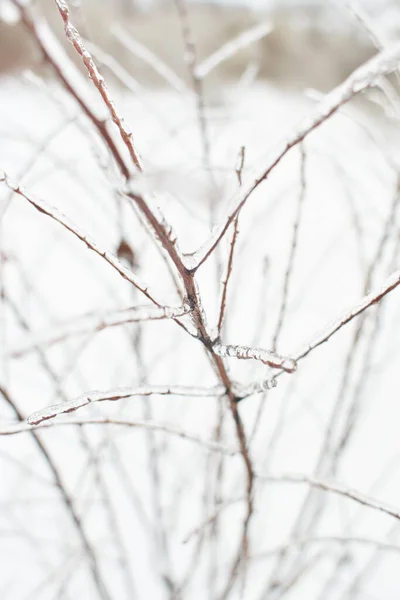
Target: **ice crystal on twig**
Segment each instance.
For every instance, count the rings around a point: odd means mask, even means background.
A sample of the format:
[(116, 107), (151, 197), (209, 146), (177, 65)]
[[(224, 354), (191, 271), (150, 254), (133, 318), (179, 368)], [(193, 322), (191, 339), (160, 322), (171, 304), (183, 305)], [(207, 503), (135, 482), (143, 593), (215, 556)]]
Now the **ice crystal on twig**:
[(257, 360), (271, 367), (282, 369), (289, 373), (293, 373), (297, 367), (297, 363), (293, 358), (281, 356), (273, 352), (258, 348), (252, 348), (247, 346), (235, 345), (226, 345), (218, 342), (212, 346), (214, 351), (218, 356), (225, 357), (231, 357), (241, 359), (250, 359)]

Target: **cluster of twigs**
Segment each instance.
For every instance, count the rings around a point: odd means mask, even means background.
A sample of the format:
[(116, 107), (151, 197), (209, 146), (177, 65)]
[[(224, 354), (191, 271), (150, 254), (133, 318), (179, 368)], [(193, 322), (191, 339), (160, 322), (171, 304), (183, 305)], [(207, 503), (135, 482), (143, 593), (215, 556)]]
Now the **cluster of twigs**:
[[(80, 75), (49, 29), (24, 3), (13, 0), (27, 29), (37, 44), (45, 60), (69, 94), (74, 99), (112, 157), (120, 182), (118, 192), (125, 201), (133, 204), (158, 244), (173, 275), (181, 302), (179, 306), (170, 307), (120, 259), (56, 208), (36, 197), (4, 173), (0, 174), (0, 183), (49, 219), (53, 220), (95, 253), (149, 301), (148, 305), (131, 306), (114, 312), (82, 315), (75, 322), (32, 336), (4, 353), (5, 358), (18, 359), (35, 350), (46, 361), (45, 352), (48, 347), (63, 342), (68, 338), (136, 322), (169, 319), (202, 345), (218, 376), (218, 384), (212, 387), (152, 385), (148, 380), (135, 387), (85, 393), (77, 399), (62, 398), (62, 402), (46, 407), (26, 417), (21, 412), (16, 401), (4, 386), (0, 391), (15, 414), (15, 420), (1, 426), (0, 435), (11, 435), (29, 431), (49, 466), (89, 558), (91, 572), (100, 598), (114, 597), (107, 587), (96, 558), (96, 552), (87, 536), (62, 477), (38, 433), (38, 429), (59, 426), (108, 424), (157, 431), (180, 437), (218, 455), (240, 456), (245, 469), (246, 493), (240, 500), (246, 506), (239, 543), (228, 570), (226, 581), (218, 596), (220, 600), (227, 598), (239, 580), (244, 590), (247, 569), (253, 557), (249, 529), (255, 508), (255, 481), (299, 483), (309, 486), (310, 490), (289, 545), (303, 546), (319, 541), (308, 536), (302, 520), (310, 507), (314, 518), (318, 518), (319, 506), (312, 501), (311, 491), (316, 489), (343, 496), (399, 520), (399, 511), (348, 487), (334, 482), (335, 465), (322, 469), (327, 459), (327, 449), (322, 449), (316, 476), (265, 473), (254, 461), (251, 454), (251, 434), (245, 430), (239, 410), (246, 410), (245, 398), (275, 387), (279, 378), (286, 375), (295, 378), (301, 369), (300, 362), (354, 319), (360, 319), (354, 344), (358, 339), (364, 313), (400, 285), (400, 272), (394, 270), (388, 279), (371, 291), (372, 275), (367, 278), (364, 295), (357, 304), (340, 316), (301, 349), (289, 354), (276, 350), (286, 313), (288, 292), (294, 263), (306, 185), (306, 152), (304, 140), (354, 97), (380, 82), (383, 77), (396, 70), (400, 63), (400, 43), (394, 44), (386, 49), (382, 47), (376, 56), (358, 69), (317, 104), (310, 115), (297, 126), (252, 174), (244, 176), (244, 147), (240, 153), (237, 171), (239, 185), (236, 195), (205, 242), (191, 254), (183, 254), (172, 226), (158, 209), (156, 194), (140, 187), (140, 177), (146, 174), (146, 164), (140, 157), (132, 133), (117, 106), (86, 44), (72, 22), (67, 1), (55, 0), (65, 31), (65, 35), (81, 59), (90, 83), (82, 82)], [(298, 145), (301, 150), (301, 185), (279, 316), (271, 347), (267, 349), (237, 344), (227, 344), (224, 338), (224, 317), (229, 308), (228, 288), (231, 274), (235, 267), (234, 257), (240, 215), (253, 193), (269, 176), (290, 151)], [(228, 404), (237, 436), (237, 447), (226, 447), (217, 436), (206, 440), (170, 424), (147, 419), (142, 421), (125, 418), (86, 416), (62, 417), (92, 403), (152, 396), (210, 397)], [(179, 0), (177, 6), (182, 22), (202, 138), (205, 164), (210, 165), (210, 153), (201, 82), (210, 71), (245, 45), (268, 34), (271, 24), (263, 24), (232, 41), (202, 63), (197, 62), (184, 3)], [(213, 328), (208, 321), (197, 279), (199, 270), (214, 256), (228, 231), (232, 231), (232, 239), (222, 287), (217, 326)], [(269, 368), (264, 379), (248, 383), (235, 382), (228, 372), (225, 358), (256, 361)], [(290, 562), (289, 548), (282, 547), (270, 551), (280, 556), (268, 592), (276, 594)], [(92, 107), (85, 92), (86, 85), (94, 85), (103, 103), (100, 111)], [(201, 531), (217, 522), (216, 518), (207, 518), (207, 523), (195, 533), (201, 539)], [(164, 77), (178, 83), (166, 67), (161, 69)], [(352, 537), (347, 542), (365, 544), (375, 542)], [(159, 66), (150, 53), (145, 60)], [(180, 593), (175, 587), (170, 597), (178, 598)], [(380, 256), (379, 250), (375, 262), (371, 263), (371, 274)], [(385, 244), (388, 235), (385, 230), (381, 244)], [(328, 432), (326, 446), (331, 442)], [(320, 479), (321, 472), (327, 479)]]

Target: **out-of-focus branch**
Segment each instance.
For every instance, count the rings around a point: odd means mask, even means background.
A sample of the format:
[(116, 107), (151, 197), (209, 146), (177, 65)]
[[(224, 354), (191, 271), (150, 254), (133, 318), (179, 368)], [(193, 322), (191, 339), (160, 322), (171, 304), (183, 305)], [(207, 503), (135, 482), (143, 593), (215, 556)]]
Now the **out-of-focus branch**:
[(281, 302), (277, 322), (273, 336), (272, 347), (274, 351), (276, 350), (286, 314), (289, 292), (289, 287), (293, 269), (297, 246), (299, 228), (302, 216), (302, 212), (306, 189), (306, 182), (305, 171), (306, 155), (304, 147), (304, 144), (300, 144), (300, 190), (298, 197), (296, 213), (293, 228), (293, 232), (288, 261), (284, 277), (284, 282)]
[(267, 161), (267, 166), (264, 166), (244, 183), (238, 197), (233, 201), (232, 206), (227, 215), (221, 221), (219, 225), (202, 246), (194, 253), (186, 256), (186, 262), (188, 270), (195, 271), (207, 260), (247, 201), (256, 188), (267, 178), (273, 169), (277, 166), (290, 150), (301, 142), (313, 131), (326, 121), (342, 106), (358, 94), (373, 86), (381, 76), (393, 72), (400, 64), (400, 43), (396, 43), (388, 49), (384, 50), (357, 69), (341, 84), (324, 97), (317, 105), (311, 114), (300, 122), (286, 138), (280, 144)]
[(250, 560), (262, 560), (293, 548), (296, 549), (301, 549), (309, 545), (322, 544), (336, 544), (346, 546), (350, 544), (355, 544), (365, 546), (371, 546), (377, 550), (386, 550), (392, 552), (400, 553), (400, 546), (388, 542), (365, 537), (353, 536), (322, 535), (324, 536), (314, 536), (305, 538), (291, 539), (288, 543), (284, 543), (258, 553), (252, 556)]
[(363, 494), (344, 485), (339, 484), (335, 482), (329, 482), (315, 478), (311, 476), (303, 474), (270, 474), (254, 473), (257, 480), (268, 483), (283, 483), (306, 484), (314, 488), (348, 498), (362, 505), (378, 511), (400, 520), (400, 509), (392, 507), (376, 499)]
[(260, 40), (267, 36), (273, 29), (273, 23), (266, 21), (256, 25), (241, 33), (218, 48), (218, 50), (210, 55), (195, 67), (196, 78), (203, 79), (221, 64), (232, 58), (243, 49)]
[[(59, 469), (39, 436), (35, 431), (31, 431), (35, 444), (42, 455), (50, 470), (54, 478), (56, 485), (60, 492), (65, 507), (73, 522), (79, 538), (88, 558), (93, 581), (99, 596), (103, 600), (111, 600), (111, 597), (105, 585), (102, 574), (94, 549), (84, 529), (79, 515), (76, 509), (73, 501), (68, 491), (63, 482)], [(17, 404), (6, 388), (0, 386), (0, 393), (11, 408), (20, 422), (13, 427), (27, 426), (23, 415), (19, 409)], [(33, 429), (28, 426), (27, 430)]]
[(145, 62), (150, 66), (178, 93), (188, 93), (189, 91), (185, 83), (162, 59), (133, 37), (132, 33), (129, 32), (118, 23), (114, 23), (111, 28), (111, 31), (114, 36), (123, 46), (127, 50)]
[(188, 305), (184, 305), (180, 307), (160, 306), (154, 306), (132, 307), (115, 311), (111, 311), (95, 314), (86, 314), (68, 322), (63, 326), (49, 332), (35, 334), (32, 339), (23, 344), (18, 347), (13, 348), (4, 355), (8, 358), (19, 358), (33, 350), (36, 350), (38, 346), (43, 347), (47, 347), (64, 341), (69, 338), (102, 331), (108, 328), (124, 325), (131, 323), (157, 320), (174, 319), (185, 315), (189, 313), (190, 309)]
[(39, 429), (49, 429), (54, 427), (92, 425), (108, 425), (144, 429), (166, 433), (194, 443), (204, 448), (208, 451), (220, 453), (230, 456), (238, 455), (239, 449), (231, 448), (215, 442), (211, 440), (206, 440), (170, 425), (153, 421), (143, 420), (132, 420), (128, 418), (106, 417), (90, 417), (69, 418), (65, 418), (58, 420), (43, 422), (36, 424), (30, 424), (25, 420), (20, 422), (12, 423), (0, 426), (0, 435), (4, 436), (9, 435), (14, 435), (26, 432), (34, 432)]

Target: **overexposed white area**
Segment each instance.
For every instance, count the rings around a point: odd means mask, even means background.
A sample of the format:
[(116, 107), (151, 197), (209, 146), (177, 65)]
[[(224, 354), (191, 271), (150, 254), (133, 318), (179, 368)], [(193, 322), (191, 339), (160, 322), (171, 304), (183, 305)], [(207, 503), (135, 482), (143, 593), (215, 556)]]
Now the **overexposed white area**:
[[(86, 406), (73, 414), (56, 417), (54, 426), (36, 431), (56, 465), (94, 550), (109, 599), (220, 598), (237, 552), (246, 505), (246, 479), (241, 454), (223, 455), (188, 438), (195, 436), (231, 451), (238, 447), (233, 421), (225, 399), (184, 396), (144, 396)], [(24, 416), (89, 392), (139, 385), (213, 386), (220, 383), (202, 346), (171, 320), (137, 323), (84, 333), (48, 343), (53, 331), (66, 330), (82, 317), (150, 303), (103, 260), (61, 226), (0, 183), (1, 244), (0, 385), (10, 392)], [(302, 474), (339, 484), (400, 510), (400, 405), (398, 399), (400, 293), (398, 289), (367, 311), (359, 339), (354, 339), (360, 316), (299, 362), (296, 373), (280, 375), (276, 389), (244, 399), (239, 406), (247, 435), (253, 436), (249, 451), (257, 474)], [(399, 266), (398, 163), (398, 120), (367, 99), (346, 106), (304, 139), (305, 188), (285, 316), (277, 348), (282, 355), (295, 355), (329, 324), (357, 305), (366, 292), (365, 279), (373, 264), (368, 289), (379, 287)], [(244, 178), (255, 164), (262, 165), (279, 142), (316, 106), (315, 94), (284, 91), (266, 82), (230, 84), (216, 93), (206, 110), (212, 170), (204, 167), (194, 95), (157, 90), (127, 93), (110, 80), (110, 90), (131, 130), (146, 171), (135, 184), (150, 191), (176, 233), (182, 252), (193, 252), (205, 240), (239, 186), (235, 171), (241, 147), (245, 147)], [(94, 129), (58, 83), (26, 73), (0, 79), (0, 169), (31, 195), (46, 200), (115, 255), (122, 239), (127, 241), (135, 254), (134, 270), (169, 307), (181, 303), (161, 253), (127, 199), (117, 193), (124, 186)], [(311, 487), (307, 484), (256, 480), (254, 514), (250, 523), (248, 573), (243, 591), (239, 580), (228, 597), (251, 599), (397, 599), (400, 581), (399, 519), (329, 491), (314, 491), (293, 534), (298, 512)], [(0, 437), (0, 597), (9, 600), (96, 599), (99, 595), (90, 574), (90, 562), (50, 470), (29, 432)], [(223, 335), (225, 343), (271, 348), (281, 304), (301, 184), (301, 153), (295, 146), (252, 195), (241, 213)], [(197, 273), (210, 331), (215, 329), (231, 239), (231, 230), (208, 262)], [(232, 378), (244, 384), (274, 376), (274, 371), (262, 363), (224, 359)], [(93, 416), (161, 424), (174, 432), (116, 425), (62, 425), (63, 419)], [(338, 456), (334, 468), (315, 469), (335, 405), (340, 408), (330, 451)], [(1, 427), (16, 421), (12, 409), (1, 403)], [(339, 445), (350, 422), (349, 438)], [(280, 548), (289, 547), (280, 565)], [(272, 583), (277, 575), (287, 588)]]

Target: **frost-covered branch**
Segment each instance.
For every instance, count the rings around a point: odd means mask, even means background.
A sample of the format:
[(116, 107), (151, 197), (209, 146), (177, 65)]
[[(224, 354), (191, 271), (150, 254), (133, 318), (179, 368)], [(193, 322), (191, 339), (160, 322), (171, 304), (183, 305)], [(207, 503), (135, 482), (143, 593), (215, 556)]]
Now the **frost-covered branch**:
[(116, 401), (131, 398), (137, 396), (168, 395), (203, 397), (217, 397), (222, 395), (226, 392), (222, 386), (216, 386), (213, 388), (207, 388), (183, 386), (141, 385), (143, 386), (120, 388), (115, 388), (104, 392), (98, 391), (89, 392), (73, 400), (50, 406), (35, 412), (26, 419), (27, 423), (31, 425), (36, 425), (46, 420), (51, 419), (62, 414), (73, 412), (91, 403), (106, 401)]
[(226, 274), (223, 284), (222, 296), (221, 299), (219, 316), (217, 328), (218, 334), (222, 333), (221, 332), (225, 314), (226, 306), (228, 285), (232, 271), (234, 252), (239, 230), (238, 225), (238, 219), (235, 219), (234, 224), (234, 229), (231, 241), (227, 267)]
[(111, 31), (114, 36), (122, 45), (127, 50), (145, 62), (150, 66), (178, 93), (188, 93), (189, 91), (184, 81), (158, 56), (148, 48), (135, 39), (130, 31), (129, 32), (118, 23), (114, 23), (111, 28)]
[(5, 173), (0, 170), (0, 182), (4, 183), (8, 188), (26, 200), (40, 212), (46, 215), (61, 225), (84, 243), (90, 249), (100, 256), (108, 263), (125, 279), (131, 283), (139, 290), (150, 300), (160, 307), (160, 305), (149, 291), (149, 288), (129, 269), (116, 257), (110, 252), (101, 247), (97, 242), (84, 232), (59, 210), (42, 199), (35, 198), (17, 184), (11, 181)]
[(86, 83), (77, 69), (45, 21), (38, 19), (31, 8), (25, 4), (20, 0), (12, 0), (12, 2), (18, 9), (20, 13), (22, 21), (32, 35), (34, 39), (41, 51), (45, 59), (51, 66), (66, 89), (79, 105), (83, 112), (96, 129), (110, 152), (124, 177), (128, 178), (130, 175), (130, 171), (119, 151), (112, 136), (108, 130), (106, 119), (99, 116), (95, 110), (91, 107), (86, 97), (87, 92)]
[(277, 474), (279, 475), (269, 474), (255, 473), (255, 477), (260, 481), (268, 483), (281, 483), (306, 484), (312, 487), (351, 499), (360, 504), (388, 515), (400, 520), (400, 509), (392, 507), (376, 499), (340, 484), (333, 482), (329, 482), (303, 474)]
[(39, 347), (45, 347), (62, 342), (72, 337), (79, 336), (89, 333), (99, 332), (107, 328), (124, 325), (135, 322), (139, 322), (168, 319), (176, 319), (190, 313), (190, 306), (186, 304), (180, 307), (160, 306), (152, 306), (134, 307), (95, 314), (86, 314), (64, 324), (63, 326), (49, 332), (35, 334), (32, 339), (12, 349), (6, 353), (7, 358), (18, 358)]
[(55, 0), (59, 11), (64, 23), (65, 33), (67, 38), (81, 58), (90, 78), (99, 92), (110, 114), (113, 121), (117, 127), (124, 143), (129, 152), (132, 161), (140, 172), (142, 169), (141, 161), (133, 142), (133, 136), (131, 132), (125, 124), (124, 120), (117, 110), (115, 103), (110, 96), (109, 92), (103, 77), (99, 72), (90, 53), (85, 47), (77, 29), (73, 26), (70, 20), (70, 12), (66, 0)]
[(382, 286), (378, 289), (371, 292), (365, 296), (357, 306), (347, 312), (329, 326), (320, 334), (316, 337), (301, 350), (295, 354), (295, 360), (298, 361), (306, 356), (317, 347), (326, 342), (338, 331), (356, 317), (361, 314), (372, 305), (377, 303), (384, 297), (400, 285), (400, 269), (390, 275)]
[(296, 360), (290, 357), (281, 356), (273, 352), (262, 349), (238, 345), (228, 345), (217, 342), (213, 345), (213, 349), (216, 354), (221, 357), (231, 357), (239, 359), (248, 359), (257, 360), (273, 368), (283, 369), (285, 371), (292, 374), (297, 368)]
[(200, 63), (199, 63), (195, 69), (195, 74), (199, 79), (203, 79), (213, 71), (216, 67), (230, 59), (243, 49), (260, 40), (267, 36), (273, 29), (272, 23), (268, 21), (260, 23), (241, 33), (218, 48), (218, 50), (210, 55)]
[(244, 184), (234, 200), (228, 213), (221, 221), (219, 225), (202, 246), (194, 253), (186, 256), (187, 268), (194, 271), (200, 267), (211, 254), (222, 238), (253, 192), (269, 175), (273, 169), (277, 166), (290, 150), (301, 142), (313, 131), (326, 121), (342, 106), (358, 94), (373, 86), (382, 75), (389, 74), (399, 67), (400, 59), (400, 43), (396, 43), (389, 48), (381, 52), (358, 68), (341, 84), (324, 97), (317, 105), (309, 116), (303, 119), (278, 146), (268, 159), (267, 164), (252, 174)]

